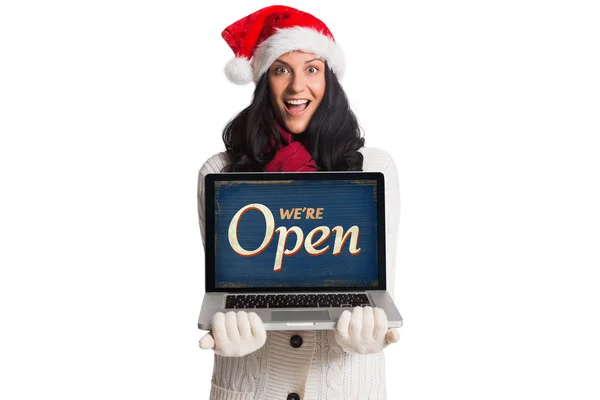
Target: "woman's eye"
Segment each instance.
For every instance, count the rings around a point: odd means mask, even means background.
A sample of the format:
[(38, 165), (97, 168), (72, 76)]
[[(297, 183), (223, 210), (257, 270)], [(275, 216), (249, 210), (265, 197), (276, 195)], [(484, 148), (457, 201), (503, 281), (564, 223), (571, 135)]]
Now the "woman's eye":
[(312, 74), (319, 72), (318, 71), (318, 69), (316, 67), (312, 66), (307, 69), (307, 71)]
[(287, 68), (280, 66), (278, 67), (273, 71), (277, 74), (282, 74), (288, 71), (285, 69)]

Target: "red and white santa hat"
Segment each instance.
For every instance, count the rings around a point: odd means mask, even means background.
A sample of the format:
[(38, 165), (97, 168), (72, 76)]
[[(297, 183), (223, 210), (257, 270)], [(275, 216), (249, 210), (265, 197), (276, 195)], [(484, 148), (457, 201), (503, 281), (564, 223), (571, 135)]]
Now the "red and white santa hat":
[(276, 59), (283, 54), (296, 50), (314, 54), (326, 60), (329, 66), (340, 80), (343, 76), (345, 64), (344, 57), (341, 47), (336, 43), (332, 34), (324, 23), (312, 15), (290, 7), (282, 6), (271, 6), (259, 10), (233, 23), (222, 32), (222, 36), (236, 56), (228, 62), (225, 68), (225, 74), (231, 82), (241, 85), (258, 81)]

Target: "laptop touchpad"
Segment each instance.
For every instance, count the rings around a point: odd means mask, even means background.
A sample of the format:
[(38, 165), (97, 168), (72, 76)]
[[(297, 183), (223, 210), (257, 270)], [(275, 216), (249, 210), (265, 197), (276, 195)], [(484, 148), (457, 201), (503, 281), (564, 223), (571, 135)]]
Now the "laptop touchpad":
[(296, 321), (329, 321), (330, 317), (328, 311), (271, 311), (271, 320), (275, 322)]

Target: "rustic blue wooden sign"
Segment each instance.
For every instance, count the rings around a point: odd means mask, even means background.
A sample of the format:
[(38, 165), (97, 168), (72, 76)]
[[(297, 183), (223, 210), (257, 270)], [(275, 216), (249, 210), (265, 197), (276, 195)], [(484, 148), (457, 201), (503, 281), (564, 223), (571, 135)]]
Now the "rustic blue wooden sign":
[(323, 180), (250, 181), (237, 180), (216, 182), (214, 215), (215, 271), (215, 288), (301, 287), (374, 287), (378, 286), (377, 203), (377, 181)]

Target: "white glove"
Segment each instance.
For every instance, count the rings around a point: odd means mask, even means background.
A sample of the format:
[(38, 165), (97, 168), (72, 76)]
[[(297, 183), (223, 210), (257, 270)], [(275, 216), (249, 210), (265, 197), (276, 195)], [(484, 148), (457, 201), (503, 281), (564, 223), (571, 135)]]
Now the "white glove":
[(399, 340), (399, 335), (396, 329), (388, 329), (388, 321), (385, 313), (381, 308), (363, 307), (355, 307), (352, 312), (345, 310), (338, 321), (334, 336), (336, 341), (345, 352), (353, 354), (370, 354), (377, 353), (384, 349), (388, 344), (395, 343)]
[(212, 331), (203, 336), (199, 342), (201, 349), (213, 349), (218, 355), (229, 357), (241, 357), (251, 353), (257, 350), (263, 346), (266, 340), (266, 333), (262, 321), (258, 315), (253, 312), (247, 313), (244, 311), (235, 312), (231, 311), (226, 314), (219, 312), (214, 315), (212, 321)]

